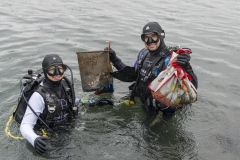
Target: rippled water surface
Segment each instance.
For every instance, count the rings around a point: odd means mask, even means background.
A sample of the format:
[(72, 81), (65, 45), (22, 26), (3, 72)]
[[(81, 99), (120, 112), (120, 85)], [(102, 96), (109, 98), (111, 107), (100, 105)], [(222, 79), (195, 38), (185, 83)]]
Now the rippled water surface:
[[(13, 1), (1, 0), (0, 5), (0, 86), (0, 121), (2, 130), (0, 132), (1, 147), (0, 151), (1, 159), (127, 159), (164, 159), (168, 160), (191, 159), (239, 159), (240, 139), (240, 111), (239, 107), (240, 87), (239, 81), (240, 59), (239, 49), (240, 35), (239, 26), (240, 4), (238, 0), (221, 1), (193, 0), (152, 1), (126, 0), (115, 1), (97, 0), (80, 1), (74, 0), (54, 0), (50, 1), (28, 0), (18, 0)], [(165, 43), (171, 46), (179, 45), (191, 48), (193, 52), (191, 62), (199, 80), (198, 101), (178, 112), (169, 120), (151, 129), (145, 123), (146, 115), (140, 106), (140, 101), (132, 106), (127, 106), (122, 103), (128, 95), (128, 88), (130, 84), (114, 80), (115, 93), (97, 96), (90, 92), (82, 92), (76, 52), (86, 51), (101, 50), (106, 47), (105, 41), (109, 39), (112, 48), (116, 51), (118, 56), (127, 64), (132, 65), (138, 53), (144, 46), (140, 39), (142, 28), (148, 21), (156, 21), (160, 23), (166, 34)], [(50, 53), (57, 53), (73, 70), (77, 97), (92, 98), (97, 99), (101, 97), (112, 98), (115, 102), (115, 106), (107, 106), (100, 108), (81, 108), (82, 118), (68, 137), (68, 142), (64, 147), (51, 151), (49, 155), (42, 157), (38, 156), (30, 145), (24, 140), (15, 140), (6, 136), (4, 131), (6, 123), (16, 105), (19, 94), (19, 78), (27, 73), (28, 68), (39, 72), (44, 55)], [(19, 134), (17, 128), (12, 124), (9, 128), (14, 135)]]

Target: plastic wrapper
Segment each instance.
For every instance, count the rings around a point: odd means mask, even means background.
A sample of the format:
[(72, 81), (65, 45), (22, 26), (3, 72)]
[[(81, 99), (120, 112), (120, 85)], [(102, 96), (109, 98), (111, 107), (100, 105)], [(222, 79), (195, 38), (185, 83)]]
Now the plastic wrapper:
[(151, 91), (153, 98), (167, 106), (182, 107), (185, 105), (190, 104), (196, 101), (197, 101), (197, 91), (193, 84), (191, 82), (191, 77), (186, 73), (185, 69), (181, 67), (176, 64), (176, 56), (182, 52), (177, 53), (173, 52), (169, 63), (166, 69), (159, 74), (151, 83), (149, 86), (149, 88)]

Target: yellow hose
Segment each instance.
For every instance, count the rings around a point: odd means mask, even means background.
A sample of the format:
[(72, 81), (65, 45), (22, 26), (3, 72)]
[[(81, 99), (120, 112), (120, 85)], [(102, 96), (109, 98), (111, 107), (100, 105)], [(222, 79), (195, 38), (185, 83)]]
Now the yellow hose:
[(15, 136), (12, 135), (9, 129), (9, 126), (13, 119), (13, 115), (12, 114), (9, 118), (9, 119), (6, 124), (5, 132), (7, 136), (17, 140), (23, 140), (24, 138), (23, 137)]

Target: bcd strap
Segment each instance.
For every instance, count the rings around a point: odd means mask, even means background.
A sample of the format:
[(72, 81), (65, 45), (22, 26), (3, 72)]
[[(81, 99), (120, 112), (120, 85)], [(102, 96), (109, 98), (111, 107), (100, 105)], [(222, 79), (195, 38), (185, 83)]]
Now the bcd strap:
[(49, 112), (51, 113), (55, 112), (56, 108), (56, 104), (54, 103), (54, 99), (55, 95), (53, 94), (46, 93), (46, 105), (48, 109)]
[[(139, 81), (140, 69), (142, 66), (144, 61), (149, 54), (149, 52), (146, 48), (145, 50), (143, 50), (139, 53), (142, 54), (142, 58), (140, 57), (141, 58), (138, 62), (138, 67), (137, 69), (138, 73), (138, 77), (136, 81), (135, 86), (134, 85), (132, 92), (131, 90), (130, 100), (133, 101), (134, 101), (134, 99), (136, 87), (138, 85)], [(147, 77), (146, 79), (150, 77), (151, 71), (156, 64), (162, 59), (168, 55), (169, 55), (170, 51), (169, 51), (168, 47), (165, 47), (160, 53), (160, 57), (156, 59), (155, 60), (152, 64), (148, 69), (146, 73), (147, 73)], [(160, 62), (159, 67), (161, 67), (163, 63), (161, 63)]]
[[(146, 75), (148, 76), (144, 77), (144, 82), (146, 82), (148, 78), (149, 79), (150, 78), (152, 71), (153, 67), (157, 65), (157, 64), (162, 58), (166, 57), (169, 53), (169, 51), (167, 47), (166, 46), (163, 50), (163, 51), (160, 52), (160, 57), (155, 59), (151, 65), (148, 69), (146, 73)], [(158, 67), (160, 67), (161, 64), (160, 63)], [(145, 59), (147, 57), (146, 55)], [(142, 63), (143, 65), (143, 60)]]
[(73, 115), (77, 115), (78, 113), (78, 109), (75, 103), (75, 91), (73, 85), (68, 78), (64, 76), (62, 83), (63, 84), (64, 90), (67, 96), (68, 100), (69, 101), (71, 105), (70, 106), (70, 110), (71, 108), (70, 113)]

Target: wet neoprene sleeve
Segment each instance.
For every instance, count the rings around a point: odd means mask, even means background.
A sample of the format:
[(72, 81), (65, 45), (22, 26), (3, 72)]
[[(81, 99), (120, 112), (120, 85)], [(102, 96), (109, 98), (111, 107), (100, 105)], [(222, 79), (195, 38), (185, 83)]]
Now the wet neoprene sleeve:
[[(27, 108), (24, 115), (23, 119), (20, 126), (20, 131), (22, 135), (28, 142), (34, 146), (34, 142), (37, 137), (39, 137), (40, 136), (36, 134), (33, 129), (37, 122), (38, 118), (31, 110), (28, 106)], [(37, 114), (39, 116), (43, 111), (45, 107), (45, 103), (43, 98), (38, 92), (34, 92), (29, 101), (29, 103), (30, 105)]]
[(121, 60), (121, 59), (116, 56), (115, 57), (112, 61), (111, 61), (116, 69), (119, 70), (120, 70), (127, 66), (127, 65), (124, 64)]

